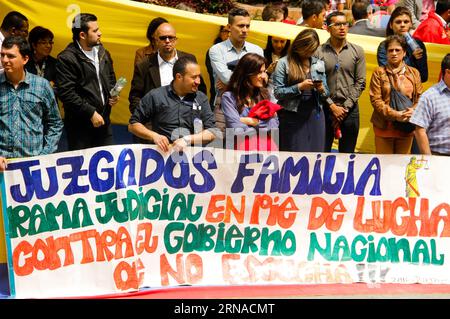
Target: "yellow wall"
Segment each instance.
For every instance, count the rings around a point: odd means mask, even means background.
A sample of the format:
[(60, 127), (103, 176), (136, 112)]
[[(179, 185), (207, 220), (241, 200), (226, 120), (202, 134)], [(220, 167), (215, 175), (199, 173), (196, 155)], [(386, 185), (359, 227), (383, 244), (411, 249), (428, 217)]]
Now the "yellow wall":
[[(124, 76), (131, 82), (133, 71), (134, 52), (137, 48), (147, 45), (146, 32), (149, 21), (158, 16), (164, 16), (176, 27), (178, 40), (177, 48), (195, 54), (200, 63), (205, 80), (209, 84), (206, 70), (204, 66), (205, 54), (216, 36), (220, 25), (228, 23), (225, 17), (199, 14), (126, 0), (86, 0), (82, 1), (70, 0), (0, 0), (0, 21), (10, 10), (16, 10), (24, 14), (29, 19), (30, 29), (38, 25), (51, 29), (55, 36), (55, 43), (52, 55), (56, 56), (71, 40), (70, 22), (77, 12), (87, 12), (95, 14), (99, 20), (99, 25), (102, 32), (102, 42), (111, 53), (113, 58), (117, 77)], [(293, 39), (303, 28), (296, 26), (280, 23), (265, 22), (254, 20), (251, 26), (252, 31), (248, 40), (265, 48), (267, 34)], [(369, 121), (372, 110), (366, 88), (360, 100), (361, 126), (357, 147), (358, 152), (374, 153), (373, 131)], [(365, 49), (367, 65), (367, 87), (370, 81), (370, 77), (377, 64), (376, 59), (376, 50), (382, 38), (371, 37), (356, 35), (348, 35), (349, 41), (360, 45)], [(427, 88), (436, 82), (438, 78), (440, 63), (444, 55), (450, 51), (450, 46), (427, 44), (429, 73), (429, 81), (423, 85)], [(122, 93), (120, 103), (114, 107), (112, 114), (112, 122), (118, 124), (127, 124), (130, 114), (128, 108), (128, 96), (130, 85), (128, 84)], [(4, 241), (0, 239), (0, 262), (6, 262)], [(319, 35), (322, 43), (328, 39), (328, 32), (319, 29)], [(0, 233), (2, 239), (4, 233)], [(0, 232), (4, 231), (2, 226)]]

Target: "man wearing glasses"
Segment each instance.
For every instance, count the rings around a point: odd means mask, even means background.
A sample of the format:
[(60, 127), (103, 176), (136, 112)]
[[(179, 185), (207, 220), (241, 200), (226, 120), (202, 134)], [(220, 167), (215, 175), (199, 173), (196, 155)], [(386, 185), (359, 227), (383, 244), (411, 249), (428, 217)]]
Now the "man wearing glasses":
[[(129, 97), (130, 106), (129, 104), (130, 113), (133, 114), (134, 110), (138, 107), (140, 102), (144, 95), (153, 89), (168, 85), (172, 82), (173, 78), (172, 72), (174, 64), (180, 57), (187, 56), (195, 58), (192, 54), (181, 51), (176, 49), (177, 40), (175, 28), (169, 23), (162, 23), (156, 30), (154, 34), (154, 41), (156, 51), (135, 66)], [(198, 89), (202, 92), (206, 94), (206, 86), (202, 78)], [(134, 140), (138, 143), (143, 141)]]
[(326, 138), (325, 147), (326, 151), (330, 152), (332, 147), (334, 137), (339, 138), (339, 152), (348, 153), (353, 153), (355, 149), (359, 130), (359, 117), (358, 100), (365, 87), (366, 81), (366, 72), (364, 50), (360, 46), (347, 42), (346, 38), (349, 26), (344, 12), (333, 12), (326, 17), (327, 30), (330, 34), (328, 41), (320, 46), (316, 51), (315, 56), (325, 61), (327, 82), (330, 92), (330, 97), (327, 101), (329, 107), (325, 108), (326, 120)]

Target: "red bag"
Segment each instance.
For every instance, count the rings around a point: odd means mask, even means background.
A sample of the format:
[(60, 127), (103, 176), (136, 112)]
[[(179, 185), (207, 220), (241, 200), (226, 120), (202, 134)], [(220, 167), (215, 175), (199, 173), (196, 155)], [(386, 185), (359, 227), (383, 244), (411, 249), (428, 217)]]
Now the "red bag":
[(268, 100), (262, 100), (251, 108), (248, 117), (260, 119), (258, 120), (267, 120), (274, 116), (276, 112), (280, 110), (283, 107), (279, 105), (271, 102)]
[[(246, 136), (244, 140), (237, 138), (237, 142), (235, 144), (235, 150), (243, 150), (250, 151), (248, 150), (271, 151), (278, 151), (278, 146), (272, 139), (270, 134), (261, 135), (257, 134), (250, 137)], [(273, 117), (277, 111), (283, 108), (280, 105), (273, 103), (268, 100), (262, 100), (251, 108), (248, 117), (255, 118), (262, 120), (267, 120)]]

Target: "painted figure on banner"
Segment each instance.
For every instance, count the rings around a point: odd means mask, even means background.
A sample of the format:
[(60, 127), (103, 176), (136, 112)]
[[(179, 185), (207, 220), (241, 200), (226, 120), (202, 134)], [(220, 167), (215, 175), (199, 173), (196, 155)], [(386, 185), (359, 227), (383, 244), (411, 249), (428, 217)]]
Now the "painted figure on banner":
[(410, 161), (406, 167), (405, 175), (406, 189), (406, 197), (420, 197), (419, 187), (418, 186), (416, 174), (417, 170), (422, 168), (424, 163), (417, 161), (416, 156), (412, 156), (414, 157), (411, 157)]

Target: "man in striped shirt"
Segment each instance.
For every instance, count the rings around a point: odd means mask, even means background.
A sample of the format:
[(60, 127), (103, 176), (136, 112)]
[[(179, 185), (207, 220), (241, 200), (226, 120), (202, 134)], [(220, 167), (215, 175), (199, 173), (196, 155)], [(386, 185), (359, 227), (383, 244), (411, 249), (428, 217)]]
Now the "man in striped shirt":
[[(4, 73), (0, 75), (0, 156), (7, 158), (15, 158), (41, 155), (53, 153), (56, 149), (62, 132), (63, 125), (53, 91), (48, 81), (42, 78), (25, 71), (24, 67), (29, 58), (30, 48), (27, 41), (23, 37), (12, 36), (5, 38), (2, 44), (0, 55), (4, 69)], [(4, 161), (0, 159), (0, 170), (4, 165)]]

